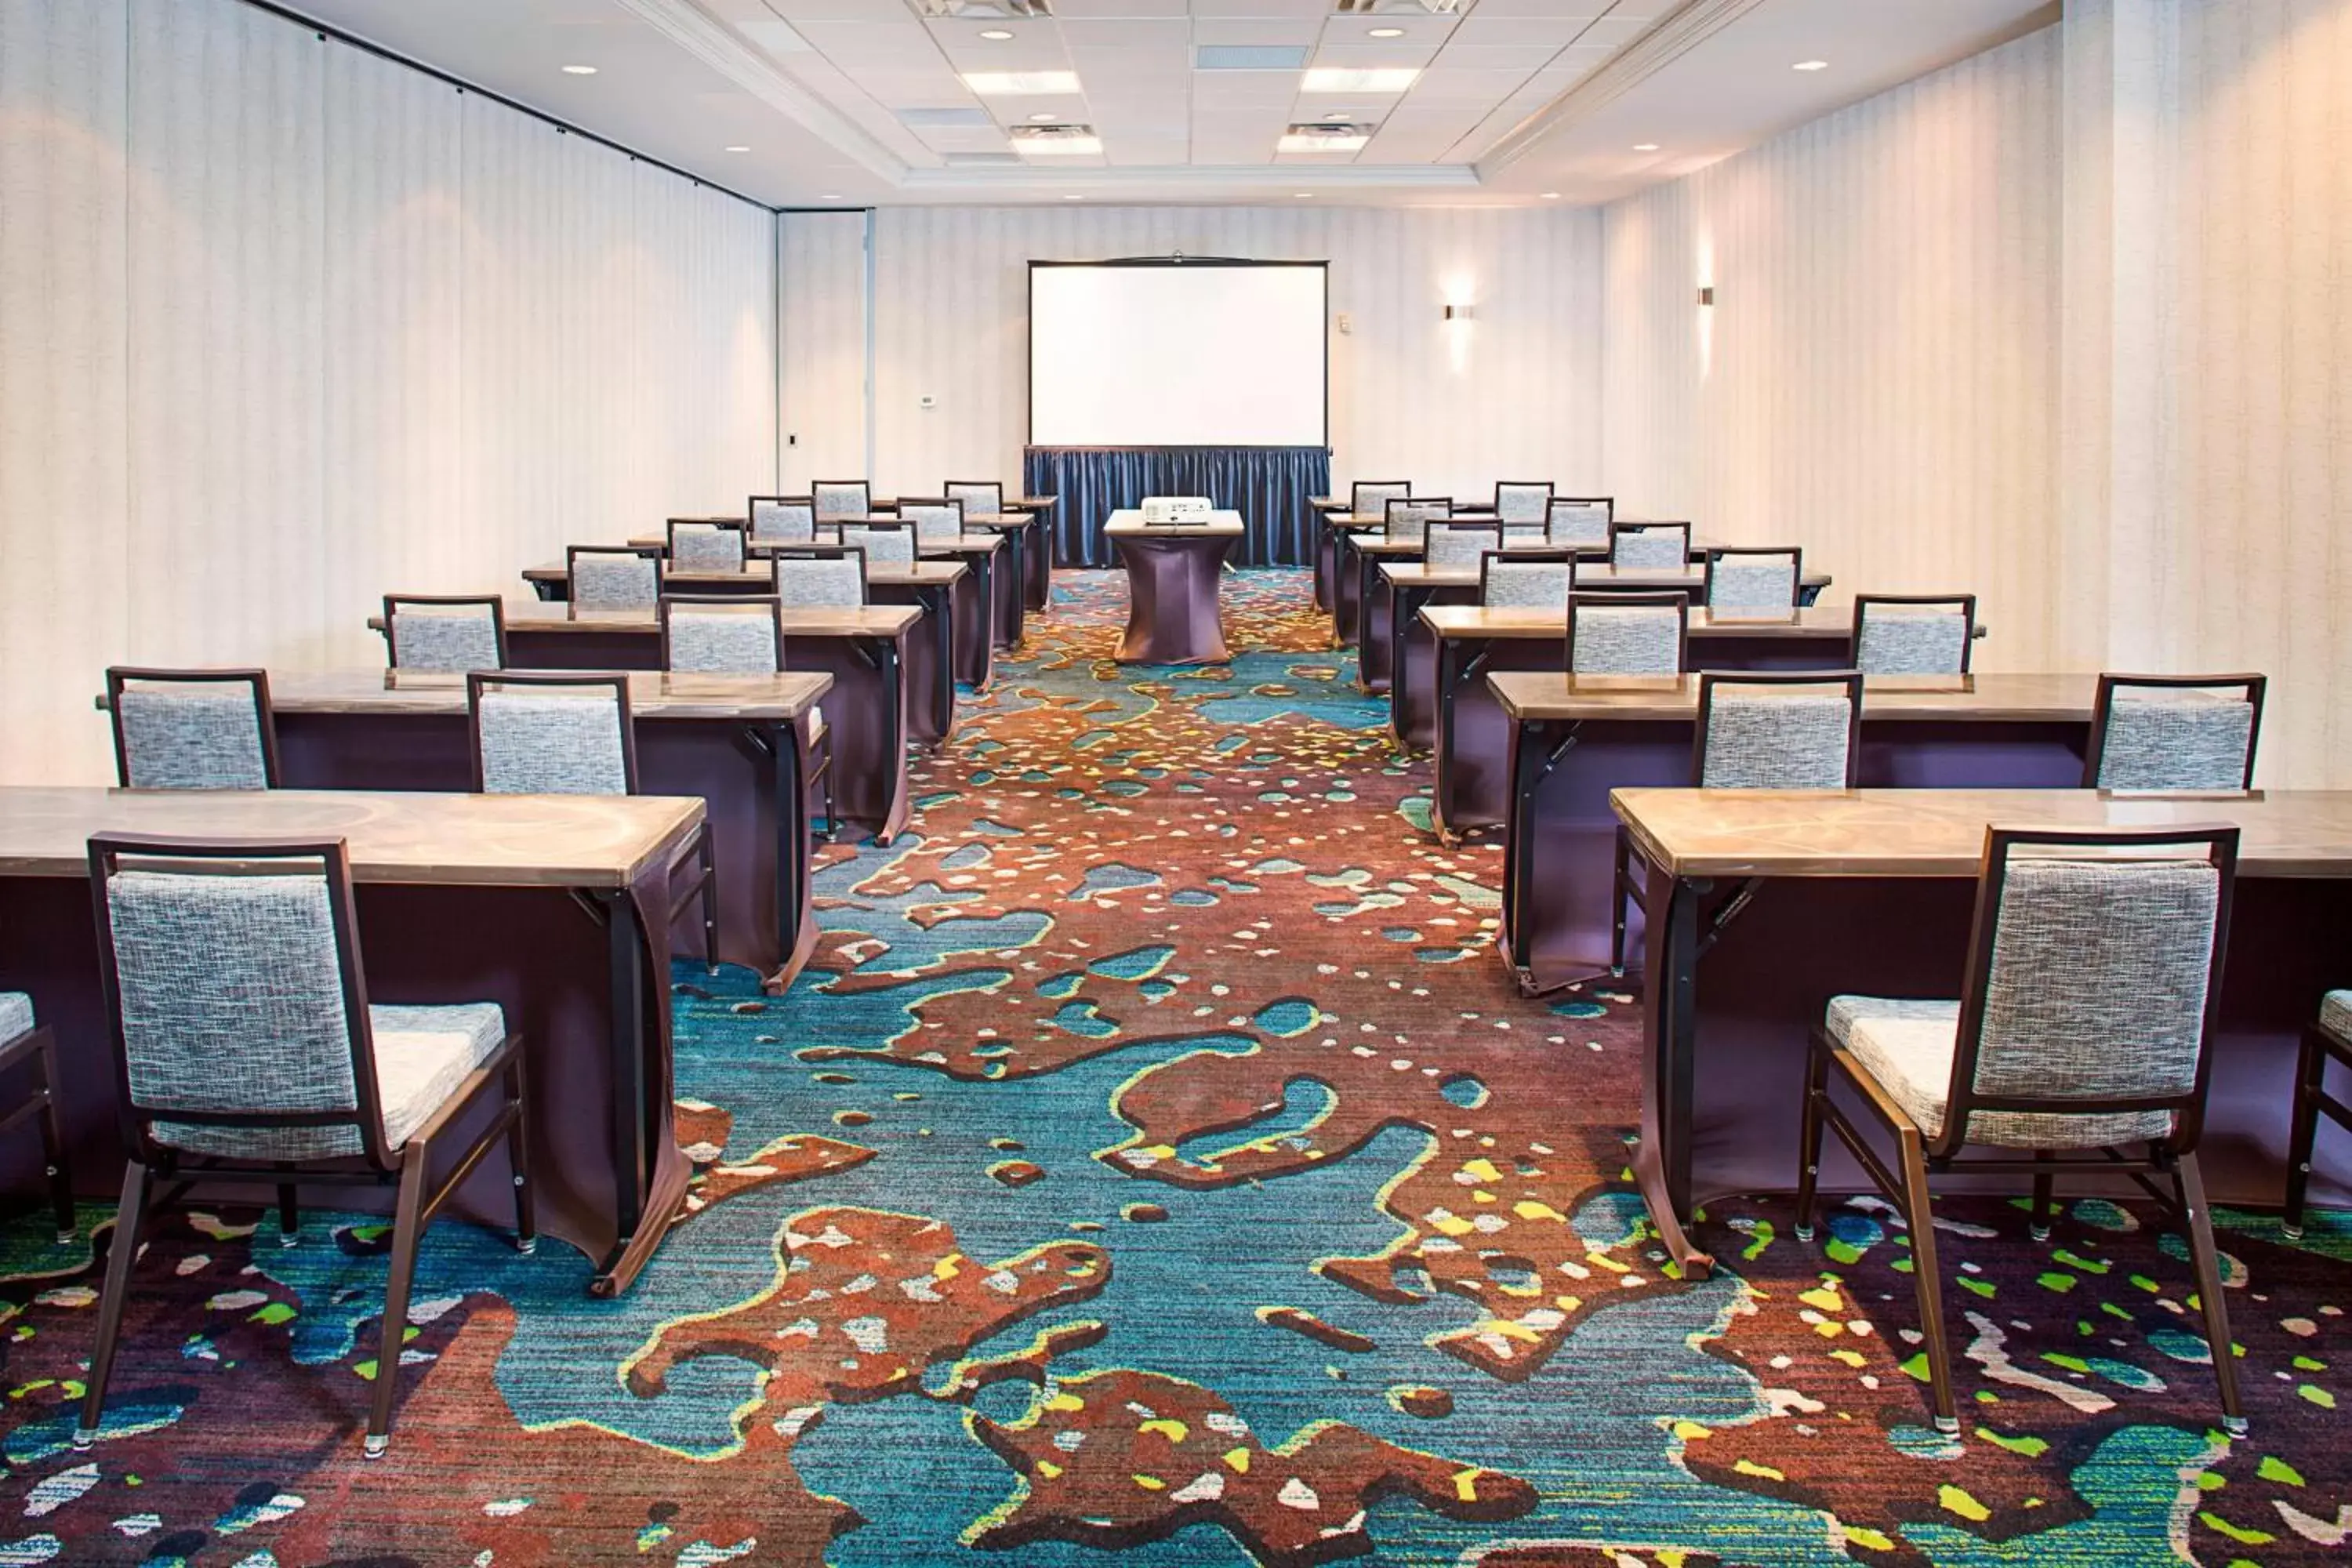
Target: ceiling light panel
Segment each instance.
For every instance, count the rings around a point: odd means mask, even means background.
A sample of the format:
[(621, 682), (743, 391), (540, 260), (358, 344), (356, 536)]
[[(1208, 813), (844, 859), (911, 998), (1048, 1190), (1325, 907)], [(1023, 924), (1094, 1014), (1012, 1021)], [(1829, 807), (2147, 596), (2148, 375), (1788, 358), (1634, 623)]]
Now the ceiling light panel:
[(968, 71), (961, 73), (964, 86), (983, 96), (1017, 96), (1048, 94), (1076, 94), (1081, 90), (1076, 72), (1049, 70), (997, 72)]
[(1369, 95), (1402, 93), (1413, 88), (1422, 72), (1413, 68), (1352, 68), (1319, 66), (1306, 71), (1299, 87), (1302, 92)]

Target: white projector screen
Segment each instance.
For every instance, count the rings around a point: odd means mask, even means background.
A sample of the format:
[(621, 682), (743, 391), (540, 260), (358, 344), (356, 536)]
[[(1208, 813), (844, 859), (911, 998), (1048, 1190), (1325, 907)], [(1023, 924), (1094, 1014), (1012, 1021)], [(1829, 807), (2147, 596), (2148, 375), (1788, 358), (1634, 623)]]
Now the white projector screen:
[(1034, 262), (1030, 265), (1030, 440), (1033, 445), (1079, 447), (1328, 447), (1327, 265), (1321, 264), (1154, 259), (1095, 263)]

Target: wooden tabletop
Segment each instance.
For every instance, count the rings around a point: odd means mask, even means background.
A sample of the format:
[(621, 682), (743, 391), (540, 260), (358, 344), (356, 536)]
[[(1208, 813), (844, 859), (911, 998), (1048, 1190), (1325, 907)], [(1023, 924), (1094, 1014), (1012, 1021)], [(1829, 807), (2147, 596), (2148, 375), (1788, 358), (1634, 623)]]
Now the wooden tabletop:
[[(782, 623), (787, 636), (828, 637), (891, 636), (903, 632), (926, 614), (919, 605), (868, 605), (859, 608), (782, 608)], [(562, 602), (513, 606), (505, 616), (507, 630), (545, 633), (636, 632), (658, 634), (659, 619), (656, 612), (581, 610)], [(379, 627), (380, 617), (371, 617), (371, 626)]]
[[(961, 560), (918, 561), (910, 566), (892, 563), (868, 563), (867, 579), (870, 585), (899, 587), (950, 585), (970, 570)], [(665, 574), (665, 587), (682, 592), (724, 589), (773, 581), (765, 562), (735, 572), (673, 571)], [(527, 583), (564, 583), (569, 576), (563, 563), (552, 563), (527, 568), (522, 574)]]
[(1156, 523), (1147, 522), (1139, 509), (1120, 509), (1110, 512), (1102, 531), (1107, 537), (1239, 537), (1246, 531), (1239, 512), (1227, 510), (1213, 510), (1205, 515), (1205, 521)]
[[(770, 675), (719, 675), (630, 671), (632, 717), (647, 720), (738, 719), (786, 721), (798, 720), (833, 687), (835, 678), (823, 672), (789, 671)], [(467, 679), (463, 674), (371, 668), (270, 674), (271, 706), (279, 714), (367, 713), (463, 716), (467, 711)]]
[(1646, 857), (1676, 877), (1976, 877), (1989, 826), (2119, 829), (2232, 823), (2242, 828), (2240, 872), (2252, 877), (2352, 877), (2352, 792), (2277, 791), (2217, 795), (2147, 795), (2087, 791), (1884, 789), (1846, 792), (1781, 792), (1646, 788), (1613, 790), (1611, 802)]
[[(1864, 679), (1864, 717), (1869, 721), (2090, 722), (2097, 679), (2088, 674), (1980, 673), (1962, 676), (1869, 676)], [(1696, 718), (1699, 676), (1606, 676), (1543, 671), (1507, 671), (1487, 676), (1488, 684), (1508, 716), (1515, 720), (1551, 721), (1574, 720), (1690, 721)]]
[[(1699, 590), (1705, 584), (1705, 564), (1695, 560), (1684, 570), (1622, 570), (1603, 564), (1580, 564), (1574, 576), (1578, 587), (1639, 589), (1643, 588)], [(1480, 581), (1477, 568), (1431, 569), (1418, 559), (1381, 563), (1381, 572), (1396, 586), (1475, 587)], [(1827, 574), (1808, 570), (1802, 574), (1801, 586), (1815, 593), (1828, 586), (1833, 579)], [(1423, 548), (1416, 543), (1406, 549), (1388, 544), (1362, 547), (1368, 555), (1411, 554)]]
[[(1694, 608), (1687, 622), (1690, 637), (1781, 637), (1819, 640), (1842, 640), (1851, 637), (1853, 614), (1851, 605), (1811, 605), (1781, 615), (1742, 615)], [(1491, 640), (1566, 640), (1565, 611), (1561, 609), (1490, 608), (1474, 605), (1423, 605), (1417, 614), (1438, 637), (1471, 637)]]
[(341, 838), (347, 841), (355, 880), (379, 883), (617, 888), (628, 886), (648, 868), (669, 861), (705, 814), (700, 798), (658, 796), (502, 795), (340, 791), (220, 792), (20, 787), (0, 789), (0, 875), (82, 878), (87, 876), (87, 839), (102, 830), (184, 837)]

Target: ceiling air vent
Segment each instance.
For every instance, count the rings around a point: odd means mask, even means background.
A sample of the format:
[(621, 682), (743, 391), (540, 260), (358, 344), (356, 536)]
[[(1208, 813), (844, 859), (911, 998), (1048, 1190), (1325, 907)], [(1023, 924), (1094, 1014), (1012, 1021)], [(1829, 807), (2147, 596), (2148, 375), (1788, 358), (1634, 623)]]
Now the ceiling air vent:
[(1278, 151), (1287, 153), (1351, 152), (1363, 148), (1377, 126), (1345, 121), (1292, 123), (1278, 142)]
[(969, 20), (1046, 18), (1054, 15), (1050, 0), (910, 0), (914, 10), (926, 19), (964, 19)]
[(1462, 0), (1334, 0), (1334, 15), (1351, 16), (1401, 15), (1422, 16), (1449, 16), (1459, 14)]
[(1080, 123), (1059, 123), (1019, 126), (1010, 129), (1009, 134), (1017, 153), (1032, 156), (1076, 155), (1097, 154), (1102, 151), (1102, 144), (1093, 126)]

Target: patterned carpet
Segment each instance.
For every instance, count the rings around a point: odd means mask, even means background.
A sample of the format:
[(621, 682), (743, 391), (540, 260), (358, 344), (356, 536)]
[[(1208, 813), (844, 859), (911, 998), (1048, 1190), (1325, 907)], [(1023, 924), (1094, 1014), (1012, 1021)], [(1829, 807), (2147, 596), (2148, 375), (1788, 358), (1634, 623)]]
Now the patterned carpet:
[(626, 1299), (587, 1300), (584, 1261), (560, 1246), (521, 1258), (503, 1237), (445, 1223), (427, 1243), (392, 1458), (358, 1457), (383, 1273), (380, 1226), (312, 1221), (298, 1247), (250, 1246), (250, 1213), (179, 1214), (147, 1251), (104, 1441), (79, 1456), (66, 1442), (94, 1322), (95, 1261), (30, 1223), (0, 1231), (6, 1406), (0, 1414), (0, 1563), (441, 1564), (1302, 1564), (1369, 1554), (1383, 1563), (1586, 1568), (1629, 1563), (2269, 1563), (2341, 1559), (2352, 1530), (2352, 1450), (2340, 1413), (2352, 1224), (2333, 1215), (2290, 1248), (2267, 1219), (2222, 1216), (2252, 1436), (2221, 1437), (2183, 1247), (2140, 1212), (2084, 1201), (2040, 1245), (2011, 1205), (1952, 1204), (1940, 1222), (1968, 1430), (1946, 1439), (1929, 1426), (1903, 1228), (1881, 1205), (1848, 1203), (1808, 1247), (1770, 1202), (1716, 1208), (1700, 1237), (1731, 1266), (1696, 1287), (1663, 1271), (1622, 1180), (1638, 1029), (1625, 997), (1521, 1001), (1491, 953), (1500, 859), (1491, 845), (1447, 852), (1424, 835), (1428, 763), (1402, 764), (1307, 609), (1303, 573), (1230, 577), (1231, 668), (1124, 670), (1108, 662), (1125, 598), (1113, 574), (1077, 574), (919, 780), (917, 831), (889, 850), (838, 848), (819, 874), (825, 945), (790, 998), (763, 1004), (748, 974), (679, 970), (677, 1056), (698, 1205)]

